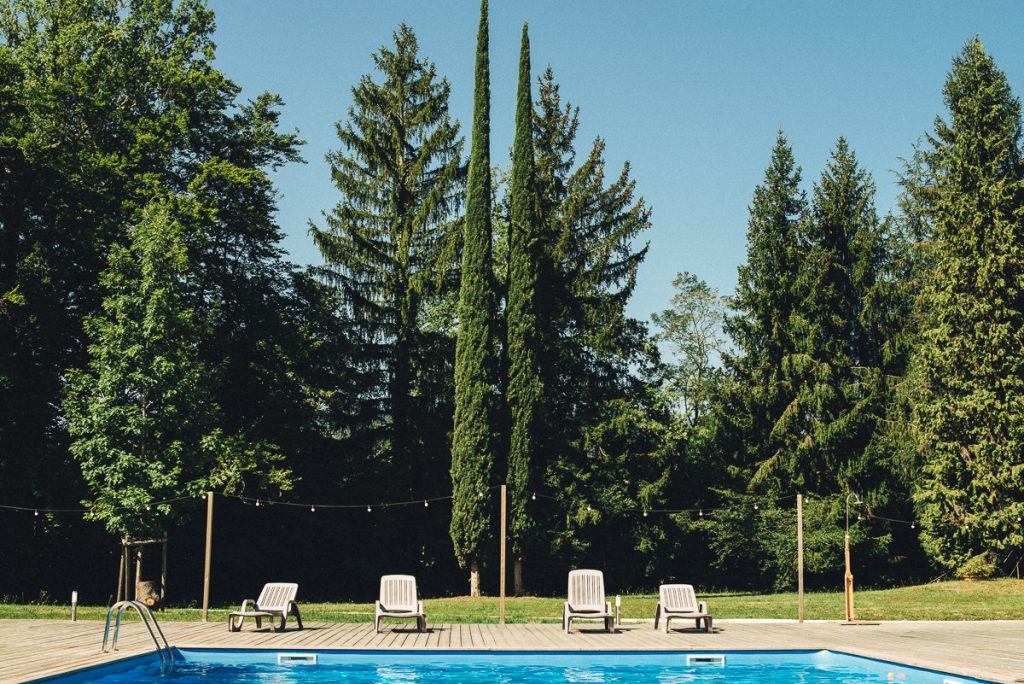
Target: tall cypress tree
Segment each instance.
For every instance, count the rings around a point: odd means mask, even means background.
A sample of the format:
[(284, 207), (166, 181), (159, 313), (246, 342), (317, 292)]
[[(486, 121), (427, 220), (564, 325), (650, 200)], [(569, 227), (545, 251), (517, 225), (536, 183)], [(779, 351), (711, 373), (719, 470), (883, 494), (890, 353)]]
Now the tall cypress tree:
[(523, 23), (511, 181), (511, 223), (510, 228), (507, 327), (508, 382), (507, 400), (510, 407), (511, 429), (507, 474), (510, 502), (510, 520), (509, 531), (513, 556), (513, 585), (516, 595), (523, 592), (523, 562), (532, 522), (527, 512), (528, 493), (537, 456), (543, 393), (538, 350), (540, 342), (536, 309), (539, 252), (537, 203), (532, 132), (532, 106), (528, 25)]
[(1024, 180), (1021, 158), (1021, 108), (1004, 75), (976, 37), (955, 58), (943, 92), (950, 120), (937, 119), (929, 151), (933, 245), (929, 255), (932, 266), (919, 301), (924, 320), (921, 343), (913, 362), (920, 393), (914, 420), (924, 461), (915, 498), (922, 522), (924, 548), (939, 565), (970, 575), (993, 571), (1000, 559), (1012, 564), (1024, 548), (1024, 534), (1019, 522), (1024, 513), (1024, 378)]
[(327, 230), (312, 228), (312, 235), (327, 264), (319, 272), (339, 288), (359, 346), (355, 353), (376, 380), (364, 388), (360, 413), (373, 448), (385, 458), (377, 467), (388, 470), (400, 490), (381, 493), (388, 496), (419, 496), (434, 469), (426, 460), (431, 450), (424, 443), (434, 431), (423, 424), (431, 394), (418, 384), (416, 370), (446, 365), (433, 357), (438, 345), (422, 324), (424, 307), (444, 294), (455, 267), (454, 252), (458, 228), (454, 213), (460, 205), (465, 181), (458, 124), (450, 121), (448, 106), (450, 87), (447, 79), (438, 79), (434, 64), (419, 57), (417, 40), (411, 28), (403, 23), (393, 35), (394, 48), (381, 47), (372, 58), (383, 79), (378, 84), (367, 74), (352, 90), (354, 103), (348, 112), (348, 121), (335, 126), (343, 149), (328, 154), (332, 177), (343, 198), (326, 218)]
[(455, 405), (451, 468), (453, 496), (450, 532), (456, 557), (461, 566), (470, 568), (470, 594), (480, 596), (480, 561), (483, 543), (487, 538), (490, 503), (490, 483), (494, 457), (495, 381), (494, 317), (496, 305), (491, 261), (492, 257), (490, 141), (488, 15), (488, 1), (482, 0), (477, 43), (473, 124), (468, 176), (464, 241), (462, 254), (455, 375)]
[(735, 391), (725, 398), (730, 407), (724, 413), (736, 464), (743, 469), (771, 460), (777, 454), (779, 446), (771, 432), (791, 399), (782, 378), (782, 361), (793, 349), (790, 320), (796, 306), (796, 281), (799, 263), (798, 230), (807, 208), (805, 195), (800, 189), (801, 174), (787, 140), (780, 130), (762, 183), (755, 190), (749, 213), (747, 236), (747, 262), (739, 267), (737, 291), (731, 302), (732, 314), (726, 317), (725, 328), (737, 350), (737, 354), (725, 354), (724, 361), (736, 378)]

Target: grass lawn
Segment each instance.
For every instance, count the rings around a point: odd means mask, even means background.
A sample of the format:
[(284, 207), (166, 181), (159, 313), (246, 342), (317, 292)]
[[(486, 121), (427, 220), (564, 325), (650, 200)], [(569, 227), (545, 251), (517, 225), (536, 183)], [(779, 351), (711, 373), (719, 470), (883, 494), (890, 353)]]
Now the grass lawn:
[[(939, 620), (1024, 619), (1024, 580), (1001, 579), (981, 582), (945, 582), (892, 589), (857, 591), (855, 597), (857, 617), (870, 620)], [(710, 612), (717, 618), (796, 618), (796, 593), (770, 594), (722, 593), (700, 594), (709, 604)], [(497, 623), (498, 603), (497, 597), (469, 598), (425, 599), (425, 609), (431, 622), (462, 623)], [(560, 622), (563, 598), (522, 597), (507, 599), (507, 622)], [(300, 603), (304, 621), (372, 622), (372, 603)], [(805, 619), (843, 619), (843, 594), (839, 592), (814, 592), (805, 595)], [(21, 618), (69, 619), (68, 606), (0, 603), (0, 619)], [(623, 595), (623, 619), (652, 618), (657, 598), (655, 594)], [(202, 611), (193, 608), (169, 608), (158, 615), (160, 620), (197, 621)], [(103, 619), (107, 610), (103, 607), (79, 606), (79, 619)], [(229, 607), (210, 610), (210, 620), (225, 620)]]

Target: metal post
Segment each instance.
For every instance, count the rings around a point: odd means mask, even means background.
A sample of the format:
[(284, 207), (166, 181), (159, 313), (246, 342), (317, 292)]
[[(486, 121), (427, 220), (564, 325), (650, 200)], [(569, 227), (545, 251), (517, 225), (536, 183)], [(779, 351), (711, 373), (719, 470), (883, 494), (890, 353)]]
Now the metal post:
[(206, 537), (203, 594), (203, 599), (202, 622), (208, 622), (209, 597), (209, 591), (211, 572), (212, 546), (213, 516), (213, 492), (207, 492), (207, 514)]
[(506, 580), (506, 557), (507, 535), (507, 486), (502, 483), (500, 491), (501, 499), (500, 542), (500, 579), (499, 624), (505, 625)]
[(77, 621), (77, 615), (78, 593), (77, 591), (72, 591), (71, 600), (71, 621), (73, 622)]
[(796, 498), (797, 512), (797, 541), (798, 563), (798, 623), (804, 623), (804, 555), (803, 532), (803, 505), (802, 494), (797, 494)]

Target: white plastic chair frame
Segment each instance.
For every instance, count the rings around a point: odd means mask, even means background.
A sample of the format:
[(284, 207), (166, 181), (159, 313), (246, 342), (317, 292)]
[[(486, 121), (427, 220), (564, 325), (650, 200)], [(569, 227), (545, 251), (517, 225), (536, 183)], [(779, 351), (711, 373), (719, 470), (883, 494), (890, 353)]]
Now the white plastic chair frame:
[(257, 600), (249, 599), (244, 600), (240, 610), (231, 612), (228, 617), (228, 624), (230, 633), (240, 631), (245, 618), (249, 617), (254, 618), (257, 628), (262, 628), (262, 618), (269, 618), (272, 631), (278, 631), (275, 621), (280, 619), (280, 629), (284, 631), (288, 617), (294, 616), (299, 630), (303, 629), (300, 611), (295, 599), (297, 595), (298, 583), (267, 583), (263, 588)]
[(380, 634), (380, 626), (383, 618), (402, 618), (415, 619), (418, 632), (425, 632), (427, 627), (425, 614), (422, 601), (418, 601), (416, 582), (415, 577), (410, 575), (386, 575), (381, 577), (379, 598), (375, 603), (375, 631)]
[(669, 633), (671, 619), (693, 619), (698, 630), (703, 625), (706, 633), (712, 632), (713, 617), (708, 613), (706, 602), (697, 600), (693, 587), (687, 584), (669, 584), (659, 586), (659, 601), (657, 605), (654, 623), (654, 628), (658, 629), (660, 620), (664, 620), (664, 632)]
[(605, 600), (604, 584), (602, 571), (589, 569), (579, 569), (568, 572), (568, 581), (567, 600), (564, 605), (563, 612), (563, 628), (566, 633), (570, 633), (573, 619), (588, 619), (603, 620), (606, 631), (615, 634), (614, 617), (611, 608), (611, 604)]

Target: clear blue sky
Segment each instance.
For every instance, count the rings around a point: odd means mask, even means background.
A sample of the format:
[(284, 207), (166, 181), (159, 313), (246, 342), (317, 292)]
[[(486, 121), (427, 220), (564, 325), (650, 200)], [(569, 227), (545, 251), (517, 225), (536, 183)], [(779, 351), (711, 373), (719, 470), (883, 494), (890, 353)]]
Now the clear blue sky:
[[(492, 162), (507, 163), (512, 136), (519, 39), (522, 21), (529, 20), (535, 72), (550, 63), (566, 97), (581, 108), (580, 138), (585, 149), (598, 134), (606, 139), (610, 172), (629, 159), (639, 191), (654, 208), (649, 255), (641, 270), (631, 314), (644, 318), (667, 305), (675, 272), (690, 270), (727, 294), (735, 287), (737, 265), (744, 261), (747, 206), (766, 165), (777, 128), (786, 130), (809, 190), (838, 135), (845, 135), (878, 184), (877, 204), (881, 215), (892, 207), (896, 192), (893, 171), (942, 110), (941, 89), (952, 58), (976, 32), (1008, 76), (1017, 95), (1024, 95), (1024, 3), (962, 1), (766, 2), (559, 0), (491, 0)], [(452, 83), (451, 109), (467, 135), (471, 118), (473, 62), (478, 1), (319, 0), (209, 0), (217, 15), (218, 65), (251, 96), (264, 89), (281, 94), (286, 101), (282, 123), (309, 141), (302, 152), (308, 164), (285, 167), (276, 176), (285, 246), (296, 263), (318, 263), (320, 258), (307, 233), (307, 223), (338, 202), (323, 155), (337, 146), (333, 124), (346, 115), (352, 86), (373, 67), (370, 56), (404, 20), (416, 30), (421, 50)]]

